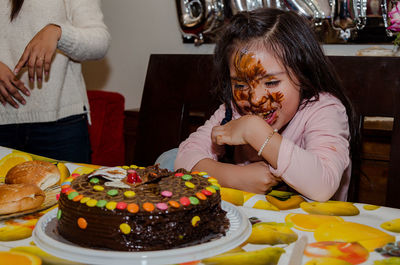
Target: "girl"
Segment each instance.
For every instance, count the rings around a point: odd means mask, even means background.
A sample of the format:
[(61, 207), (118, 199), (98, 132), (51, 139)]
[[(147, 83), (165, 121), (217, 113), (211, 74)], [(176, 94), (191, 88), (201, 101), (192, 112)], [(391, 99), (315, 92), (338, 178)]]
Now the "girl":
[[(283, 181), (298, 192), (312, 200), (323, 201), (330, 199), (346, 200), (350, 176), (349, 139), (354, 130), (351, 105), (345, 95), (331, 64), (327, 60), (322, 51), (307, 20), (293, 12), (276, 9), (260, 9), (250, 12), (242, 12), (234, 16), (221, 34), (215, 49), (215, 59), (219, 81), (218, 89), (224, 102), (209, 120), (179, 146), (175, 167), (195, 171), (204, 171), (218, 179), (222, 186), (258, 193), (266, 193), (273, 186)], [(224, 152), (223, 145), (234, 146), (234, 163), (222, 162), (221, 158)]]

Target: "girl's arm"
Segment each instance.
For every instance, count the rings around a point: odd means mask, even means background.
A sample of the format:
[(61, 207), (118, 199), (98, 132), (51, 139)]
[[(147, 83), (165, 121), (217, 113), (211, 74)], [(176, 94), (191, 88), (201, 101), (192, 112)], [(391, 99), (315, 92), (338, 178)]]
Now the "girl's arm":
[(273, 176), (269, 169), (269, 166), (263, 161), (252, 163), (244, 166), (225, 163), (223, 163), (207, 158), (198, 162), (193, 169), (195, 171), (206, 171), (210, 175), (218, 179), (219, 184), (225, 187), (243, 190), (249, 192), (261, 194), (265, 194), (274, 185), (278, 184), (279, 180)]
[(223, 154), (224, 148), (212, 142), (211, 136), (211, 132), (214, 127), (219, 125), (225, 114), (225, 108), (222, 104), (220, 107), (208, 121), (195, 132), (190, 135), (189, 138), (180, 144), (178, 154), (175, 163), (175, 169), (184, 168), (190, 171), (205, 171), (210, 175), (218, 179), (219, 183), (223, 186), (232, 188), (241, 189), (249, 192), (260, 193), (264, 193), (269, 190), (271, 186), (276, 185), (278, 181), (270, 172), (268, 165), (264, 162), (257, 162), (243, 166), (218, 162), (218, 157)]
[(281, 176), (284, 181), (299, 192), (311, 199), (319, 201), (325, 201), (331, 199), (341, 185), (343, 188), (340, 200), (346, 199), (346, 189), (349, 183), (349, 177), (341, 178), (344, 174), (345, 170), (349, 170), (350, 159), (349, 154), (349, 130), (347, 117), (345, 109), (342, 104), (325, 104), (316, 109), (310, 109), (305, 128), (301, 128), (303, 136), (301, 145), (285, 137), (282, 140), (278, 158), (278, 165), (276, 169), (271, 169), (271, 172), (278, 176)]
[(218, 158), (224, 151), (224, 147), (213, 143), (211, 139), (211, 132), (214, 127), (219, 124), (225, 115), (225, 106), (221, 105), (211, 118), (202, 126), (198, 128), (196, 132), (192, 133), (188, 138), (180, 144), (178, 154), (175, 163), (175, 169), (184, 168), (190, 171), (205, 171), (210, 175), (216, 178), (222, 186), (244, 190), (249, 192), (260, 193), (265, 193), (271, 186), (276, 185), (278, 180), (271, 174), (268, 165), (264, 162), (259, 162), (250, 164), (243, 166), (218, 162)]
[(179, 149), (174, 165), (174, 169), (176, 170), (180, 168), (183, 168), (189, 171), (201, 160), (207, 158), (215, 160), (218, 160), (218, 157), (223, 154), (224, 150), (224, 146), (219, 146), (211, 142), (211, 132), (213, 127), (220, 124), (225, 115), (225, 106), (222, 104), (208, 120), (193, 133), (184, 141), (179, 145)]
[(215, 126), (212, 131), (212, 141), (219, 145), (227, 144), (230, 145), (237, 145), (248, 144), (253, 147), (258, 152), (267, 139), (269, 140), (263, 149), (261, 155), (272, 167), (276, 168), (280, 145), (283, 137), (277, 133), (274, 133), (274, 129), (261, 118), (254, 115), (245, 115), (236, 120), (233, 120), (222, 126)]
[(249, 144), (258, 152), (266, 139), (272, 136), (264, 148), (261, 155), (271, 166), (271, 171), (275, 176), (279, 176), (289, 185), (300, 193), (313, 200), (325, 201), (331, 198), (338, 189), (342, 181), (342, 176), (349, 164), (349, 132), (346, 112), (344, 106), (331, 101), (317, 103), (315, 108), (310, 108), (307, 113), (301, 116), (306, 120), (297, 124), (291, 124), (291, 132), (296, 130), (302, 134), (302, 143), (296, 143), (276, 133), (272, 135), (273, 129), (267, 123), (257, 116), (244, 116), (223, 126), (217, 126), (212, 133), (212, 138), (215, 143), (232, 145)]

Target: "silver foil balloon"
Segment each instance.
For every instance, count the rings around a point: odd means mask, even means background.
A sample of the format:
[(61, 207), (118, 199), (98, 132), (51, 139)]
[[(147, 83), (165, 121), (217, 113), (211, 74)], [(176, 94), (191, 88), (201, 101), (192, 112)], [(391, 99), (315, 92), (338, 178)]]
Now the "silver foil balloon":
[(241, 11), (248, 11), (253, 10), (258, 8), (267, 7), (279, 8), (280, 9), (287, 10), (287, 9), (283, 1), (284, 0), (230, 0), (230, 4), (233, 15)]
[(312, 19), (316, 21), (323, 19), (328, 18), (331, 16), (331, 8), (330, 4), (328, 0), (287, 0), (287, 4), (288, 4), (291, 10), (295, 11), (300, 14)]
[(218, 28), (223, 24), (224, 20), (224, 4), (223, 0), (176, 0), (176, 4), (178, 15), (178, 17), (182, 35), (186, 40), (194, 39), (195, 44), (199, 45), (203, 43), (205, 38), (213, 35)]
[[(337, 31), (342, 40), (346, 41), (352, 36), (352, 31), (362, 29), (366, 24), (367, 15), (366, 14), (368, 0), (176, 0), (179, 20), (183, 37), (187, 39), (193, 38), (196, 45), (203, 43), (205, 38), (214, 35), (223, 24), (225, 19), (224, 12), (224, 2), (229, 1), (231, 12), (235, 14), (241, 11), (247, 11), (259, 8), (266, 7), (278, 8), (284, 10), (292, 10), (308, 18), (314, 22), (314, 26), (318, 28), (329, 21), (331, 25), (329, 27)], [(385, 26), (387, 23), (387, 17), (384, 12)], [(382, 6), (383, 12), (388, 9)], [(391, 0), (379, 0), (385, 2)]]
[(382, 16), (387, 35), (389, 36), (393, 36), (393, 34), (390, 30), (386, 29), (389, 27), (388, 16), (388, 4), (386, 0), (382, 0), (381, 6), (382, 10)]
[(331, 9), (328, 0), (231, 0), (230, 4), (231, 4), (232, 13), (235, 14), (240, 11), (251, 10), (262, 7), (267, 7), (278, 8), (284, 10), (292, 10), (296, 12), (309, 18), (313, 18), (317, 19), (330, 17)]
[(331, 0), (332, 12), (331, 21), (332, 27), (336, 30), (340, 31), (340, 37), (345, 40), (349, 39), (351, 35), (351, 31), (355, 30), (359, 30), (364, 28), (366, 24), (367, 14), (366, 16), (367, 6), (367, 0)]
[(392, 9), (394, 7), (395, 1), (386, 0), (382, 0), (381, 5), (382, 12), (382, 16), (384, 24), (386, 31), (387, 36), (391, 37), (394, 35), (393, 31), (389, 30), (388, 28), (390, 25), (390, 21), (389, 23), (390, 18), (389, 18), (388, 14)]

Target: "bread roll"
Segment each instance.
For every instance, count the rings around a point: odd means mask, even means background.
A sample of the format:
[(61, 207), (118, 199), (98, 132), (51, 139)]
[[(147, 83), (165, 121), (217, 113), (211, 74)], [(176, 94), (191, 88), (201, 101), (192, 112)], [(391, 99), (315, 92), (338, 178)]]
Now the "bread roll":
[(43, 161), (28, 161), (19, 164), (10, 169), (7, 173), (5, 180), (5, 184), (19, 184), (23, 183), (28, 184), (35, 184), (43, 190), (59, 182), (60, 178), (60, 173), (57, 167), (53, 164), (49, 162)]
[(39, 207), (44, 201), (45, 197), (45, 193), (37, 186), (33, 184), (5, 184), (0, 186), (0, 214), (6, 214), (18, 212), (35, 208)]

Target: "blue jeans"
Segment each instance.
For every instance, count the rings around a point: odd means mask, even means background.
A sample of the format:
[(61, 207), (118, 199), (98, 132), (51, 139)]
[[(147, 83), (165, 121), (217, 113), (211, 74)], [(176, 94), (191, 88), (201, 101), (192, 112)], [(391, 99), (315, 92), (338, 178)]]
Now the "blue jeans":
[(32, 123), (0, 125), (0, 146), (3, 146), (54, 159), (80, 163), (90, 163), (90, 157), (91, 153), (88, 129), (87, 118), (86, 114), (75, 115), (58, 120), (54, 122)]

